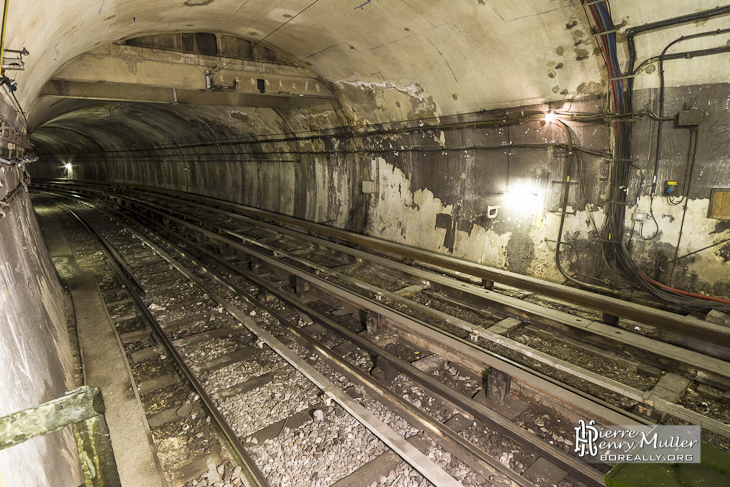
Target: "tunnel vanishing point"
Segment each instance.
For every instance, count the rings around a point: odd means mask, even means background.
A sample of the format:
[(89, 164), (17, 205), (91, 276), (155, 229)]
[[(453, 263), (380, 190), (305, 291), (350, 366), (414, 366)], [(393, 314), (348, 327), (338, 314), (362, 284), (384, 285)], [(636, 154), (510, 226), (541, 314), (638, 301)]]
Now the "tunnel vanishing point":
[[(688, 313), (730, 309), (730, 7), (713, 0), (645, 2), (626, 0), (465, 0), (457, 3), (428, 0), (99, 0), (93, 1), (5, 0), (2, 34), (0, 172), (0, 416), (63, 395), (69, 380), (63, 292), (34, 217), (26, 187), (44, 179), (128, 183), (209, 196), (439, 253), (507, 271), (627, 299), (640, 299)], [(36, 463), (54, 447), (40, 443), (27, 446), (25, 460), (1, 451), (0, 474), (18, 469), (41, 470), (64, 464), (63, 454), (43, 466)]]

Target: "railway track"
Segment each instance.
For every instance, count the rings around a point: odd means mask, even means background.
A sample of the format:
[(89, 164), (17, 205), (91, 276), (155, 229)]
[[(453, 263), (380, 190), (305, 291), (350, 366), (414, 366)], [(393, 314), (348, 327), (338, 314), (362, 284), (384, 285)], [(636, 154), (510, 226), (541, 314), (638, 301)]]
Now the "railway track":
[[(373, 475), (375, 485), (415, 485), (429, 481), (437, 485), (543, 485), (551, 466), (565, 485), (602, 485), (601, 473), (575, 458), (570, 440), (574, 423), (579, 417), (614, 424), (684, 421), (699, 424), (720, 447), (729, 435), (723, 415), (712, 417), (675, 404), (677, 389), (708, 390), (721, 397), (710, 399), (721, 405), (728, 376), (727, 362), (597, 321), (606, 312), (601, 309), (573, 309), (543, 296), (524, 295), (534, 284), (521, 291), (485, 281), (482, 273), (466, 275), (431, 257), (420, 265), (407, 253), (365, 245), (359, 237), (296, 225), (289, 219), (220, 202), (186, 200), (169, 192), (143, 192), (133, 188), (48, 184), (42, 190), (72, 195), (102, 211), (88, 221), (126, 278), (125, 289), (138, 290), (137, 313), (150, 323), (165, 316), (155, 334), (180, 358), (187, 382), (198, 383), (206, 410), (218, 408), (233, 432), (227, 443), (239, 441), (244, 451), (253, 451), (246, 467), (279, 485), (297, 485), (293, 479), (307, 478), (311, 485), (361, 485), (365, 475)], [(338, 471), (329, 472), (317, 459), (328, 458), (351, 436), (371, 447)], [(314, 451), (310, 470), (291, 473), (285, 463)], [(389, 457), (391, 468), (373, 473), (372, 461)], [(257, 402), (259, 409), (239, 416), (241, 403)], [(632, 304), (631, 316), (666, 311), (639, 310)], [(679, 386), (668, 390), (666, 384), (679, 379)], [(664, 322), (692, 322), (679, 317)], [(551, 351), (558, 343), (562, 353)]]

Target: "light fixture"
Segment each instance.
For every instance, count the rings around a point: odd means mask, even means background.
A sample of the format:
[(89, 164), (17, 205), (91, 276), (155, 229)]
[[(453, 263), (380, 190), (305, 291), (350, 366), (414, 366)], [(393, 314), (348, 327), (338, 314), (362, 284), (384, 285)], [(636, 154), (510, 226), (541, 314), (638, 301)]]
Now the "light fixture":
[(67, 163), (65, 164), (64, 165), (65, 169), (70, 170), (72, 169), (72, 167), (71, 163)]
[(554, 112), (550, 111), (549, 110), (546, 114), (545, 112), (545, 117), (544, 119), (546, 123), (552, 123), (556, 121), (557, 120), (557, 116)]
[(502, 201), (504, 206), (510, 209), (513, 213), (526, 215), (531, 213), (540, 211), (541, 201), (539, 190), (536, 184), (525, 182), (519, 182), (508, 187), (503, 196)]

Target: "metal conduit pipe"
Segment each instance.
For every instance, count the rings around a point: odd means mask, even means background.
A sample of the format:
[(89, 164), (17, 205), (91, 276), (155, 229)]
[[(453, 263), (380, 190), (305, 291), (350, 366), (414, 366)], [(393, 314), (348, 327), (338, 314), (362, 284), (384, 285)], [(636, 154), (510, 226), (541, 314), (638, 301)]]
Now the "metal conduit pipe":
[[(651, 23), (625, 30), (627, 44), (629, 55), (628, 67), (625, 73), (633, 73), (636, 60), (635, 36), (639, 34), (696, 21), (724, 15), (730, 14), (730, 5), (673, 18)], [(627, 92), (630, 93), (633, 89), (633, 78), (628, 78), (627, 82), (628, 86)]]
[(2, 26), (2, 30), (0, 36), (0, 70), (4, 59), (4, 44), (6, 29), (7, 17), (9, 5), (9, 0), (5, 0), (4, 3), (3, 19)]

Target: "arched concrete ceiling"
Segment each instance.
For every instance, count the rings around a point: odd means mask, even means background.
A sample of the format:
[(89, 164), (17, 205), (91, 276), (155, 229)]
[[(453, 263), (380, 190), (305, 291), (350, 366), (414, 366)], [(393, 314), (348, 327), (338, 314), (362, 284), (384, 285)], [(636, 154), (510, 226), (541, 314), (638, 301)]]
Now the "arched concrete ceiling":
[(113, 158), (115, 153), (134, 152), (138, 158), (144, 158), (143, 150), (152, 149), (174, 153), (177, 149), (193, 146), (200, 148), (209, 155), (220, 142), (247, 141), (290, 132), (286, 122), (272, 110), (256, 108), (205, 107), (205, 109), (183, 105), (172, 106), (168, 105), (158, 106), (140, 103), (95, 103), (66, 113), (45, 124), (33, 137), (40, 153), (51, 153), (60, 139), (75, 150), (76, 159), (84, 159), (85, 155), (98, 156), (101, 143), (106, 156)]
[[(420, 91), (423, 96), (432, 97), (441, 113), (456, 113), (499, 106), (522, 104), (566, 97), (562, 90), (574, 95), (582, 82), (601, 82), (602, 63), (582, 10), (577, 1), (559, 0), (534, 0), (521, 2), (471, 1), (454, 5), (436, 1), (301, 0), (285, 2), (265, 0), (233, 0), (143, 1), (53, 2), (41, 0), (11, 1), (11, 27), (7, 41), (8, 46), (25, 46), (30, 52), (28, 71), (19, 77), (20, 95), (31, 106), (43, 85), (65, 63), (94, 47), (124, 38), (151, 33), (182, 31), (207, 31), (226, 32), (264, 43), (295, 58), (323, 78), (350, 88), (362, 84), (391, 84), (395, 89)], [(553, 78), (548, 77), (548, 71), (560, 62), (565, 67)], [(565, 28), (570, 22), (577, 22), (576, 28)]]
[[(90, 104), (40, 97), (48, 82), (86, 56), (91, 70), (102, 49), (124, 39), (167, 32), (217, 32), (240, 36), (282, 53), (328, 87), (334, 97), (329, 113), (318, 127), (379, 123), (458, 114), (562, 100), (606, 92), (607, 77), (603, 59), (579, 0), (525, 0), (517, 3), (494, 0), (471, 0), (456, 3), (431, 0), (298, 0), (278, 3), (270, 0), (99, 0), (95, 2), (35, 0), (11, 0), (6, 47), (30, 50), (25, 71), (17, 72), (18, 98), (29, 113), (32, 130), (57, 115)], [(610, 1), (615, 24), (628, 27), (715, 7), (715, 0), (697, 0), (690, 5), (681, 0), (656, 3), (627, 0)], [(682, 34), (690, 26), (658, 32), (637, 41), (640, 53), (656, 55), (666, 43)], [(696, 82), (703, 66), (707, 67), (703, 82), (725, 81), (710, 62), (692, 67), (692, 81)], [(683, 70), (675, 70), (667, 84), (683, 84)], [(724, 25), (725, 17), (706, 22), (706, 29)], [(656, 76), (638, 79), (642, 86), (656, 84)], [(625, 56), (624, 40), (619, 36), (620, 56)], [(701, 47), (709, 40), (694, 40), (691, 47)], [(255, 131), (256, 127), (247, 127), (242, 133)], [(296, 127), (297, 120), (287, 120)]]
[[(707, 195), (718, 181), (726, 181), (726, 94), (730, 35), (694, 36), (727, 28), (729, 6), (720, 4), (721, 15), (659, 29), (635, 37), (638, 69), (634, 77), (632, 148), (618, 147), (604, 116), (589, 116), (603, 110), (610, 116), (608, 71), (593, 27), (580, 0), (465, 0), (458, 2), (425, 0), (129, 0), (11, 0), (5, 48), (30, 50), (25, 71), (16, 72), (19, 100), (28, 113), (40, 161), (30, 167), (32, 176), (73, 177), (154, 185), (214, 196), (427, 248), (558, 281), (563, 275), (545, 263), (559, 257), (551, 246), (565, 221), (566, 239), (579, 243), (565, 252), (578, 269), (595, 253), (594, 218), (623, 217), (607, 203), (627, 187), (641, 211), (666, 214), (671, 223), (653, 221), (658, 241), (646, 245), (646, 262), (668, 248), (679, 249), (680, 206), (652, 210), (654, 190), (642, 177), (618, 176), (604, 160), (630, 152), (648, 178), (658, 181), (678, 180), (685, 174), (687, 130), (666, 123), (662, 161), (653, 159), (656, 123), (648, 118), (654, 110), (670, 115), (701, 108), (703, 136), (699, 159), (708, 161), (703, 182), (685, 186), (695, 215), (707, 215)], [(641, 2), (635, 0), (607, 0), (616, 29), (616, 62), (627, 75), (626, 29), (719, 7), (716, 0)], [(181, 46), (192, 34), (216, 35), (219, 48), (225, 36), (234, 36), (279, 53), (275, 56), (229, 58), (128, 45), (136, 38), (179, 33)], [(575, 213), (553, 201), (565, 172), (565, 142), (571, 130), (585, 158), (585, 190), (568, 203)], [(727, 295), (726, 266), (716, 266), (712, 256), (692, 266), (697, 275), (707, 275), (706, 290), (718, 283), (715, 294)], [(663, 111), (656, 91), (660, 78), (656, 57), (668, 46), (673, 57), (664, 74), (668, 104)], [(578, 116), (562, 115), (571, 129), (564, 131), (543, 122), (543, 112), (550, 108), (574, 111)], [(724, 230), (709, 219), (695, 217), (700, 233), (711, 236)], [(510, 193), (537, 204), (524, 212), (508, 201)], [(714, 236), (692, 246), (681, 240), (687, 251), (712, 244)], [(713, 51), (711, 57), (681, 54), (700, 49)], [(377, 183), (366, 193), (364, 183)], [(490, 211), (505, 206), (498, 216)], [(596, 274), (604, 267), (596, 260)]]
[[(590, 83), (602, 83), (602, 61), (580, 3), (576, 0), (527, 0), (515, 3), (496, 0), (470, 0), (456, 3), (431, 0), (298, 0), (278, 3), (270, 0), (105, 0), (89, 1), (11, 0), (6, 47), (29, 49), (26, 72), (18, 74), (19, 96), (27, 108), (34, 104), (43, 86), (65, 63), (99, 45), (142, 34), (181, 31), (207, 31), (226, 32), (261, 42), (289, 55), (310, 68), (323, 79), (339, 85), (345, 93), (365, 84), (382, 85), (431, 98), (439, 115), (569, 98), (586, 90)], [(716, 6), (716, 0), (648, 2), (613, 0), (611, 4), (616, 25), (625, 20), (630, 26)]]

